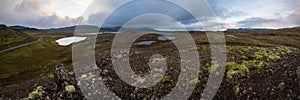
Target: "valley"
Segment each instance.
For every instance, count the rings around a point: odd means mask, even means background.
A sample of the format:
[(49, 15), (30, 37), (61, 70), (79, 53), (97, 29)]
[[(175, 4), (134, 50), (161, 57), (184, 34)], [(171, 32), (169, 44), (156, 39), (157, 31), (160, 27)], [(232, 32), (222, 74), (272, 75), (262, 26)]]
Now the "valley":
[[(298, 68), (300, 65), (299, 61), (300, 47), (300, 28), (288, 28), (286, 29), (259, 31), (235, 32), (224, 32), (226, 41), (226, 51), (227, 56), (226, 71), (221, 85), (214, 99), (238, 99), (273, 98), (282, 99), (286, 98), (295, 99), (299, 98), (300, 94)], [(187, 84), (197, 84), (190, 99), (195, 99), (200, 98), (207, 81), (209, 73), (214, 70), (217, 65), (213, 63), (210, 54), (210, 46), (207, 38), (205, 32), (198, 31), (190, 32), (195, 42), (197, 48), (188, 48), (182, 51), (177, 50), (175, 45), (170, 40), (183, 39), (180, 37), (172, 37), (172, 34), (180, 34), (180, 32), (170, 33), (170, 37), (163, 38), (155, 33), (144, 36), (136, 40), (131, 48), (129, 53), (131, 68), (140, 75), (145, 75), (150, 72), (149, 63), (150, 57), (154, 54), (162, 54), (167, 60), (168, 70), (165, 76), (153, 76), (153, 78), (157, 77), (161, 77), (160, 83), (148, 89), (134, 87), (127, 85), (124, 81), (120, 80), (118, 76), (113, 70), (110, 51), (113, 40), (116, 34), (112, 34), (106, 33), (102, 34), (98, 34), (96, 45), (96, 57), (97, 65), (103, 72), (98, 76), (103, 78), (108, 88), (121, 98), (126, 99), (141, 99), (160, 98), (167, 94), (175, 86), (180, 70), (180, 52), (188, 52), (191, 50), (198, 50), (201, 64), (199, 74), (197, 79), (190, 80)], [(56, 89), (54, 78), (53, 70), (56, 66), (63, 65), (66, 69), (70, 71), (70, 75), (74, 76), (75, 73), (72, 70), (72, 46), (76, 46), (77, 42), (70, 45), (62, 46), (54, 41), (67, 37), (72, 37), (74, 34), (62, 33), (48, 33), (43, 31), (35, 30), (22, 29), (22, 32), (35, 39), (41, 39), (34, 43), (0, 54), (0, 97), (7, 97), (15, 99), (22, 98), (26, 98), (36, 87), (41, 86), (46, 90), (53, 91)], [(150, 43), (146, 41), (155, 41)]]

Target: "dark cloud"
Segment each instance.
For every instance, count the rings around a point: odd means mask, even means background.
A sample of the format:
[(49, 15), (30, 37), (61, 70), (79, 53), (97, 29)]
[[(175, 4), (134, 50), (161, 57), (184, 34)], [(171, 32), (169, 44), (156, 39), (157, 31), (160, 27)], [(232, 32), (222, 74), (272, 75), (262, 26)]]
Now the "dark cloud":
[(76, 23), (77, 19), (66, 17), (60, 17), (55, 14), (56, 13), (51, 14), (47, 14), (51, 12), (45, 12), (43, 8), (40, 6), (42, 5), (40, 0), (1, 0), (0, 3), (1, 4), (0, 9), (0, 23), (4, 23), (10, 25), (23, 25), (33, 27), (43, 28), (56, 27), (68, 26), (73, 25)]
[[(194, 1), (179, 1), (182, 3), (187, 6), (192, 7), (194, 8), (190, 10), (193, 10), (201, 13), (201, 16), (196, 17), (201, 20), (196, 19), (191, 15), (178, 7), (171, 6), (167, 3), (163, 1), (157, 0), (142, 0), (140, 1), (135, 1), (135, 4), (131, 5), (126, 5), (121, 7), (122, 9), (112, 14), (110, 18), (108, 18), (109, 22), (106, 22), (104, 26), (119, 26), (133, 16), (140, 14), (144, 14), (145, 12), (160, 13), (171, 16), (172, 17), (177, 20), (174, 22), (170, 22), (170, 20), (166, 20), (160, 16), (148, 16), (144, 18), (144, 20), (140, 19), (134, 23), (130, 23), (133, 25), (131, 26), (142, 27), (150, 27), (157, 26), (155, 27), (166, 26), (173, 27), (174, 24), (178, 24), (178, 22), (182, 24), (188, 26), (192, 26), (189, 24), (192, 24), (200, 22), (204, 22), (204, 26), (209, 27), (215, 27), (216, 23), (211, 23), (207, 21), (212, 20), (217, 17), (220, 18), (225, 19), (234, 17), (239, 16), (243, 16), (248, 15), (248, 13), (243, 11), (237, 10), (230, 10), (226, 8), (228, 6), (221, 4), (224, 3), (217, 0), (214, 0), (202, 1), (202, 3), (190, 3)], [(104, 18), (109, 14), (106, 12), (97, 12), (99, 13), (94, 13), (89, 16), (88, 19), (88, 23), (96, 25), (98, 25), (100, 19), (101, 20), (105, 20)], [(113, 1), (106, 1), (108, 2), (104, 2), (104, 4), (110, 5), (111, 6), (115, 5), (116, 4), (111, 2)], [(215, 12), (213, 12), (216, 16), (212, 15), (209, 9), (213, 10)], [(196, 26), (195, 24), (193, 27), (199, 28), (201, 25)], [(103, 1), (99, 1), (99, 5), (103, 4)], [(97, 1), (92, 4), (97, 4)], [(108, 7), (108, 8), (113, 9), (113, 8)], [(144, 3), (140, 3), (138, 2), (143, 2)]]
[[(146, 27), (159, 26), (159, 25), (164, 26), (172, 26), (172, 24), (178, 24), (178, 22), (184, 24), (189, 24), (199, 22), (199, 20), (196, 20), (195, 17), (185, 10), (185, 8), (180, 6), (181, 5), (174, 5), (165, 1), (157, 0), (142, 0), (138, 1), (135, 1), (128, 5), (125, 5), (121, 6), (119, 10), (112, 13), (110, 17), (106, 19), (103, 18), (109, 14), (105, 12), (100, 12), (91, 14), (88, 18), (88, 23), (96, 24), (101, 20), (107, 20), (104, 26), (119, 26), (121, 25), (130, 19), (138, 15), (140, 15), (152, 13), (158, 13), (166, 15), (175, 19), (175, 22), (171, 22), (170, 20), (166, 20), (160, 16), (148, 16), (144, 18), (144, 20), (140, 19), (134, 23), (130, 23), (134, 26), (142, 26)], [(201, 14), (200, 18), (198, 15), (197, 19), (198, 18), (202, 21), (210, 19), (213, 17), (215, 18), (217, 16), (213, 16), (209, 10), (208, 4), (201, 0), (202, 4), (195, 3), (191, 3), (191, 1), (179, 1), (185, 5), (191, 7), (195, 7), (192, 10), (202, 13)], [(107, 1), (109, 2), (105, 4), (109, 4), (113, 5), (112, 1)], [(103, 1), (102, 0), (99, 4), (103, 3)]]

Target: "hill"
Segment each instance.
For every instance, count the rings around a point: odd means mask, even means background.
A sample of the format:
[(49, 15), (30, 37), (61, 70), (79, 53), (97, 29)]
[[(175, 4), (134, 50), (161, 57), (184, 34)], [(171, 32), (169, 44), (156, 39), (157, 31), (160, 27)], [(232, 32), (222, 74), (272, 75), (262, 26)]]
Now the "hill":
[[(100, 28), (96, 26), (88, 25), (76, 25), (78, 26), (73, 26), (60, 28), (56, 28), (44, 29), (39, 29), (42, 31), (46, 33), (54, 33), (58, 34), (69, 33), (74, 33), (76, 28), (78, 29), (76, 30), (81, 30), (76, 32), (81, 33), (92, 33), (98, 31), (99, 31)], [(107, 31), (109, 32), (114, 31), (118, 28), (111, 27), (109, 28), (101, 28), (102, 33), (103, 32), (107, 32)]]
[(227, 29), (226, 32), (264, 32), (271, 31), (274, 29), (270, 29), (258, 28), (240, 28), (236, 29)]
[[(58, 28), (43, 29), (39, 29), (43, 32), (48, 33), (62, 34), (69, 33), (74, 33), (76, 28), (77, 28), (77, 33), (92, 33), (100, 31), (101, 32), (116, 32), (120, 30), (121, 28), (124, 31), (128, 30), (141, 31), (157, 31), (152, 28), (143, 27), (137, 28), (125, 28), (120, 26), (110, 27), (102, 27), (100, 28), (96, 26), (88, 25), (75, 25), (77, 26), (73, 26)], [(81, 31), (78, 31), (79, 30)]]
[(32, 41), (36, 40), (35, 39), (29, 35), (24, 33), (22, 33), (13, 29), (13, 28), (8, 27), (5, 25), (0, 25), (0, 50), (1, 50), (15, 46), (26, 43)]
[(9, 28), (24, 34), (27, 34), (32, 36), (35, 35), (40, 34), (43, 32), (41, 30), (34, 28), (33, 28), (22, 26), (16, 25), (18, 26), (10, 26)]

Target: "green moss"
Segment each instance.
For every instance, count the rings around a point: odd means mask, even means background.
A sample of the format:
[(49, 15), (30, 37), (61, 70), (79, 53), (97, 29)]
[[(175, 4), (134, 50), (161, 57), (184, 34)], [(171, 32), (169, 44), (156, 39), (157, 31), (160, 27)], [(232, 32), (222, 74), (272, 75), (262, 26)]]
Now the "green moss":
[(75, 93), (75, 91), (76, 91), (74, 86), (72, 85), (67, 85), (69, 86), (65, 86), (65, 91), (69, 94)]
[(269, 54), (268, 59), (273, 61), (281, 59), (281, 57), (277, 55), (272, 54), (274, 55), (270, 55)]
[(206, 50), (210, 49), (210, 46), (200, 46), (202, 47), (197, 47), (197, 50)]
[(153, 58), (152, 62), (150, 63), (158, 63), (167, 59), (168, 58)]
[(140, 78), (135, 79), (138, 81), (136, 82), (143, 83), (144, 83), (146, 79), (144, 78), (138, 77)]
[(293, 51), (291, 47), (283, 46), (279, 46), (281, 47), (277, 47), (276, 50), (276, 51), (280, 51), (285, 54), (286, 53), (291, 53)]
[(254, 57), (259, 60), (267, 56), (268, 56), (267, 50), (265, 48), (261, 48), (258, 50), (259, 51), (254, 53)]
[(235, 96), (236, 95), (238, 95), (240, 91), (240, 88), (236, 86), (236, 87), (233, 88)]
[[(277, 48), (278, 49), (274, 49), (274, 47), (272, 50), (268, 50), (264, 48), (260, 48), (257, 52), (254, 53), (254, 57), (258, 60), (266, 59), (268, 61), (275, 61), (280, 59), (282, 58), (278, 55), (279, 53), (283, 54), (281, 50)], [(284, 53), (285, 55), (285, 52)]]
[(35, 89), (37, 90), (35, 90), (30, 93), (29, 93), (27, 98), (23, 98), (26, 100), (38, 98), (42, 98), (42, 97), (45, 93), (45, 91), (44, 91), (42, 86), (39, 86)]
[(80, 79), (84, 79), (88, 77), (87, 74), (82, 74), (80, 78)]
[(197, 84), (201, 82), (198, 78), (194, 78), (196, 79), (193, 79), (189, 81), (188, 80), (188, 84), (193, 85)]
[(155, 74), (154, 76), (153, 74), (153, 79), (159, 79), (163, 77), (159, 74)]
[(249, 60), (251, 61), (243, 61), (241, 65), (242, 66), (246, 66), (248, 69), (253, 70), (261, 68), (263, 66), (263, 62), (254, 60)]
[(171, 82), (171, 77), (169, 76), (164, 76), (161, 81), (163, 83)]
[(69, 75), (73, 75), (76, 74), (72, 71), (68, 72)]
[(248, 57), (243, 55), (242, 57), (241, 55), (241, 59), (246, 60), (248, 59)]
[(206, 68), (209, 68), (210, 66), (209, 62), (208, 64), (207, 62), (205, 65)]
[(241, 65), (234, 62), (227, 62), (226, 64), (226, 68), (229, 70), (244, 70), (247, 68), (241, 68), (246, 66), (241, 66)]
[(238, 52), (242, 55), (246, 54), (244, 53), (246, 52), (240, 51)]
[(226, 75), (227, 75), (226, 77), (230, 80), (234, 80), (233, 77), (235, 75), (239, 74), (248, 73), (252, 70), (258, 69), (262, 67), (263, 66), (263, 62), (258, 61), (254, 60), (249, 60), (251, 61), (244, 61), (240, 64), (238, 64), (235, 62), (227, 62), (226, 65), (227, 72)]
[(206, 66), (208, 70), (209, 73), (216, 70), (219, 66), (219, 64), (214, 61), (212, 61), (212, 65), (210, 66), (209, 64)]
[(54, 74), (52, 73), (48, 73), (48, 77), (53, 78), (54, 78)]
[(233, 75), (239, 74), (242, 73), (249, 72), (248, 68), (245, 66), (241, 66), (241, 65), (234, 62), (228, 62), (226, 63), (227, 73), (227, 78), (231, 80), (233, 79)]

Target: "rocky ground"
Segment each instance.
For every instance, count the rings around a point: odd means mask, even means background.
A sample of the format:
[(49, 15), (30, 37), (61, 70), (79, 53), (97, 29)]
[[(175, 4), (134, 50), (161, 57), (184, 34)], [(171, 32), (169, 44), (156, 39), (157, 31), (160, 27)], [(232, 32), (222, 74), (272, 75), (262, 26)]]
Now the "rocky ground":
[[(299, 83), (300, 73), (299, 66), (300, 68), (300, 52), (297, 45), (292, 43), (287, 46), (282, 44), (282, 42), (272, 42), (272, 43), (263, 41), (262, 37), (269, 38), (271, 37), (259, 35), (255, 36), (251, 36), (240, 34), (235, 34), (235, 37), (229, 36), (226, 37), (227, 44), (227, 58), (226, 71), (221, 85), (214, 99), (296, 99), (300, 99), (300, 87)], [(150, 40), (158, 41), (153, 44), (141, 46), (133, 46), (131, 49), (129, 54), (131, 67), (136, 74), (143, 75), (147, 75), (150, 70), (149, 65), (149, 60), (153, 54), (160, 54), (165, 57), (168, 65), (166, 74), (158, 84), (150, 88), (137, 88), (129, 85), (120, 79), (113, 69), (109, 50), (114, 35), (99, 35), (96, 47), (96, 53), (97, 65), (102, 71), (101, 77), (105, 80), (105, 84), (118, 96), (123, 99), (155, 99), (163, 97), (170, 92), (172, 88), (176, 85), (180, 71), (180, 58), (179, 53), (195, 49), (199, 51), (200, 62), (201, 64), (200, 73), (198, 79), (192, 80), (189, 83), (197, 85), (189, 99), (200, 99), (208, 78), (209, 72), (213, 70), (214, 63), (211, 62), (210, 53), (210, 47), (204, 34), (191, 34), (196, 42), (197, 48), (187, 48), (183, 51), (178, 51), (173, 43), (169, 41), (160, 41), (156, 39), (157, 35), (150, 35), (142, 37), (135, 42)], [(84, 99), (76, 82), (74, 79), (74, 73), (68, 71), (58, 66), (53, 72), (55, 77), (50, 77), (47, 75), (42, 75), (38, 78), (26, 81), (26, 82), (0, 87), (0, 98), (5, 99), (9, 98), (16, 99), (25, 98), (30, 99), (34, 98), (39, 99)], [(292, 41), (300, 41), (300, 39), (295, 39)], [(274, 39), (278, 39), (277, 35)]]
[(84, 97), (80, 89), (77, 84), (77, 82), (74, 75), (70, 75), (69, 71), (68, 71), (62, 66), (58, 66), (53, 69), (54, 77), (55, 78), (49, 78), (46, 76), (42, 76), (41, 78), (34, 80), (30, 80), (30, 81), (19, 84), (8, 86), (4, 88), (1, 89), (1, 92), (7, 93), (7, 95), (1, 95), (0, 98), (5, 100), (8, 99), (14, 99), (35, 100), (39, 99), (48, 100), (53, 100), (53, 99), (57, 100), (74, 99), (78, 100), (80, 99), (84, 99)]
[(299, 56), (300, 52), (299, 51), (291, 54), (286, 55), (283, 59), (273, 62), (269, 65), (262, 68), (258, 70), (252, 71), (252, 72), (245, 75), (239, 76), (237, 82), (233, 84), (232, 84), (228, 82), (223, 82), (215, 98), (216, 99), (282, 99), (300, 99), (299, 75), (299, 71), (298, 66), (300, 66), (299, 62), (300, 58)]

